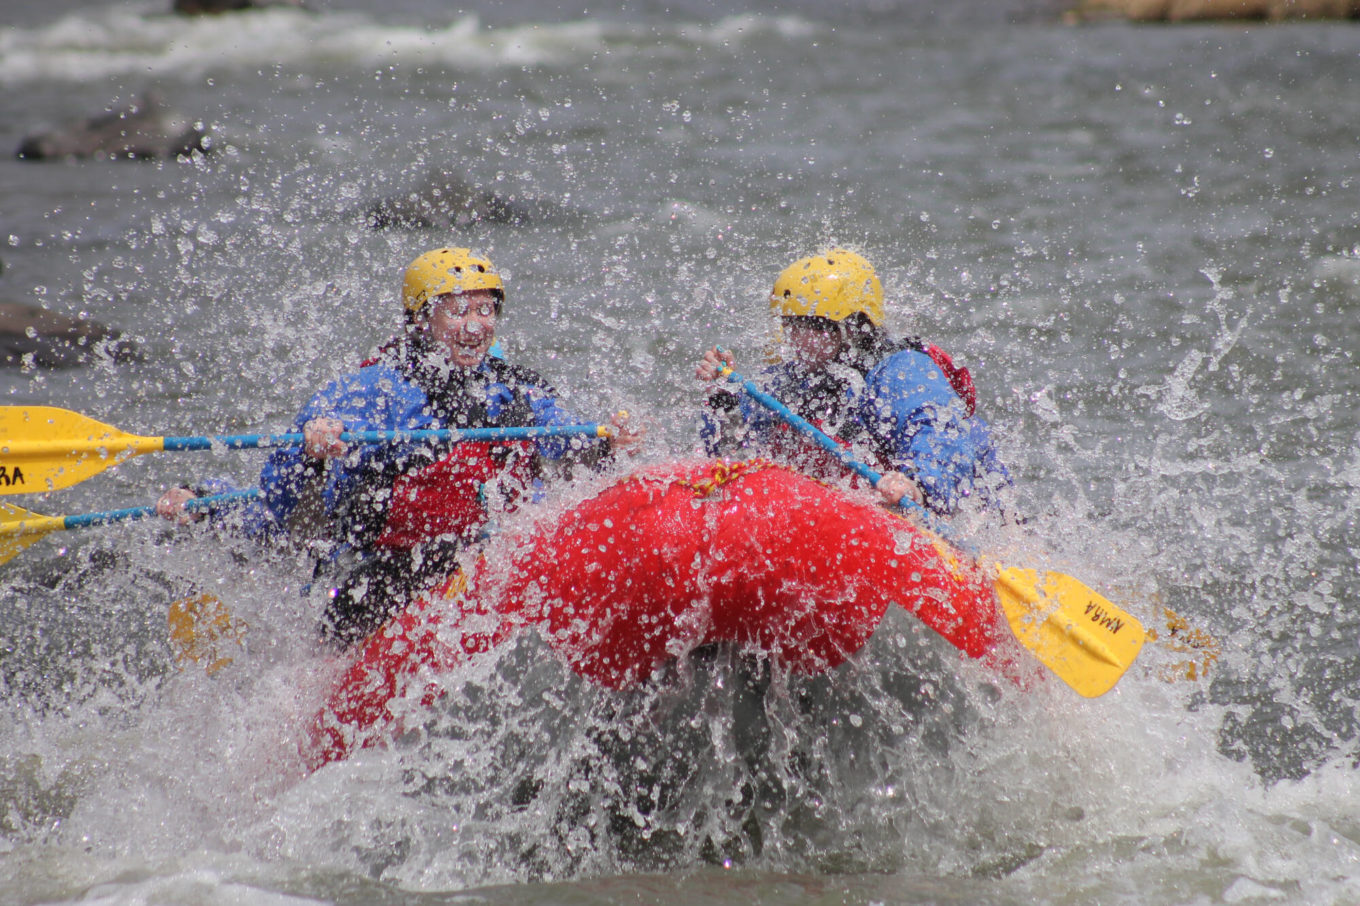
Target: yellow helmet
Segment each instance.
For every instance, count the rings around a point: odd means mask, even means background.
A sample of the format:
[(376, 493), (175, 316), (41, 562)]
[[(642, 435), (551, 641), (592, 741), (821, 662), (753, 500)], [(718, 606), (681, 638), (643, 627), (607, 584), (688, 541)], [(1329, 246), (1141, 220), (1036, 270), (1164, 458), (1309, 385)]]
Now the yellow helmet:
[(872, 265), (860, 255), (844, 249), (832, 248), (816, 255), (801, 259), (788, 266), (777, 278), (770, 299), (771, 309), (777, 316), (816, 316), (840, 322), (856, 313), (863, 313), (875, 327), (882, 327), (885, 315), (882, 287)]
[(414, 260), (405, 271), (402, 294), (403, 305), (407, 312), (413, 314), (419, 313), (431, 298), (450, 293), (460, 293), (478, 290), (493, 290), (503, 300), (504, 288), (502, 278), (488, 259), (476, 255), (467, 248), (441, 248), (423, 254)]

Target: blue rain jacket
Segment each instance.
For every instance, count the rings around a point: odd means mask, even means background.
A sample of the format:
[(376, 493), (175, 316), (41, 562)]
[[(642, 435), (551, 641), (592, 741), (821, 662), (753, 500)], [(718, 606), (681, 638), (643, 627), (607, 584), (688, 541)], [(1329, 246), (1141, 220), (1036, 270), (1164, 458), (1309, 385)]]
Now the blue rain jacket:
[[(347, 431), (437, 430), (498, 424), (512, 406), (528, 405), (528, 419), (517, 423), (543, 426), (580, 423), (574, 415), (559, 405), (553, 390), (534, 373), (489, 356), (474, 371), (485, 391), (473, 404), (481, 410), (470, 424), (455, 424), (437, 416), (427, 392), (395, 366), (389, 356), (324, 386), (297, 415), (292, 429), (299, 432), (312, 419), (324, 417), (339, 419)], [(278, 522), (285, 525), (297, 509), (304, 488), (320, 470), (324, 478), (320, 491), (326, 516), (342, 522), (356, 518), (350, 505), (357, 496), (381, 495), (402, 472), (428, 464), (439, 454), (427, 443), (388, 443), (353, 446), (346, 455), (323, 464), (306, 456), (300, 446), (274, 451), (261, 473), (260, 485), (268, 508)], [(555, 460), (582, 446), (579, 438), (543, 438), (533, 441), (538, 454)], [(363, 535), (369, 540), (379, 525), (342, 526), (346, 542), (363, 544)]]
[[(1010, 476), (998, 457), (987, 424), (975, 415), (971, 416), (943, 371), (926, 352), (908, 348), (890, 353), (869, 368), (861, 380), (848, 381), (836, 400), (823, 404), (823, 411), (799, 405), (814, 378), (796, 363), (784, 363), (765, 370), (758, 381), (772, 395), (834, 437), (851, 442), (855, 455), (882, 471), (899, 470), (919, 483), (930, 509), (945, 515), (953, 512), (971, 496), (996, 506), (995, 493), (1010, 482)], [(736, 391), (738, 411), (748, 434), (743, 445), (772, 446), (781, 440), (785, 427), (780, 419), (742, 391)], [(705, 412), (701, 432), (710, 456), (719, 454), (723, 432), (720, 419)]]
[[(209, 516), (215, 525), (225, 526), (233, 532), (261, 542), (281, 540), (285, 534), (281, 526), (267, 506), (261, 493), (226, 504), (214, 507)], [(241, 492), (246, 489), (239, 487), (228, 479), (213, 477), (189, 488), (197, 497), (202, 497)]]

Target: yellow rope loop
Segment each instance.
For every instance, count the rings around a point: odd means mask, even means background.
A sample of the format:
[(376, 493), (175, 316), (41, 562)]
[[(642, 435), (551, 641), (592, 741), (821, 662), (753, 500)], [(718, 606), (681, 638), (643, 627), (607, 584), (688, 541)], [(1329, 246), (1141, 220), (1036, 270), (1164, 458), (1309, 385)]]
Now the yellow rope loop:
[[(435, 588), (433, 595), (436, 599), (453, 600), (464, 597), (468, 589), (468, 575), (461, 567), (456, 567), (446, 580)], [(479, 568), (485, 564), (485, 556), (479, 556), (478, 561)]]
[(774, 466), (771, 461), (761, 458), (734, 461), (724, 460), (714, 464), (706, 476), (676, 480), (675, 484), (692, 489), (696, 498), (704, 498), (710, 496), (725, 484), (757, 471)]

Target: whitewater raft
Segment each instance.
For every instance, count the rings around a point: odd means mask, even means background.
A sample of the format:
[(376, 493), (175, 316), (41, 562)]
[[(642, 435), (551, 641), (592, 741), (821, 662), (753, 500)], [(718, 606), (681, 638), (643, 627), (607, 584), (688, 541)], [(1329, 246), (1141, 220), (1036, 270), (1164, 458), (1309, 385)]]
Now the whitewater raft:
[(852, 495), (771, 463), (759, 461), (703, 461), (639, 472), (514, 539), (494, 567), (485, 562), (414, 604), (364, 643), (310, 727), (306, 757), (314, 768), (388, 737), (397, 728), (390, 703), (418, 694), (428, 705), (440, 694), (438, 676), (499, 645), (517, 631), (532, 626), (575, 672), (605, 687), (622, 689), (647, 680), (664, 663), (702, 645), (727, 642), (776, 659), (793, 671), (813, 674), (832, 670), (868, 642), (890, 605), (901, 605), (970, 658), (983, 658), (1006, 670), (1014, 642), (995, 596), (993, 578), (935, 534), (859, 495)]

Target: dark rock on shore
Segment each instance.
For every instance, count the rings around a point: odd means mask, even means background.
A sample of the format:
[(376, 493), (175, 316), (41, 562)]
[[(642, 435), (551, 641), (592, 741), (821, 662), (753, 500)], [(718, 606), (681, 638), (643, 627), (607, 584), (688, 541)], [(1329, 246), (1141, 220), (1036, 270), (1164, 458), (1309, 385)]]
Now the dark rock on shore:
[(1238, 20), (1270, 21), (1344, 19), (1360, 19), (1360, 0), (1082, 0), (1067, 16), (1072, 21), (1088, 21), (1118, 18), (1141, 22), (1184, 22)]
[(549, 222), (568, 222), (582, 219), (579, 213), (553, 200), (516, 192), (499, 193), (478, 188), (456, 174), (440, 172), (432, 175), (419, 187), (407, 193), (382, 199), (371, 204), (364, 211), (365, 218), (374, 229), (399, 228), (416, 229), (464, 227), (478, 222), (518, 225)]
[(244, 10), (283, 6), (305, 8), (303, 0), (174, 0), (172, 7), (174, 13), (185, 15), (219, 14)]
[(16, 154), (20, 159), (40, 160), (66, 158), (163, 158), (209, 152), (209, 141), (205, 130), (185, 117), (164, 107), (157, 96), (150, 94), (125, 107), (108, 112), (70, 126), (28, 136), (20, 144)]
[(86, 319), (72, 318), (22, 303), (0, 302), (0, 367), (21, 367), (28, 362), (42, 368), (62, 368), (83, 365), (99, 357), (107, 357), (119, 362), (137, 360), (141, 355), (135, 343), (101, 323)]

